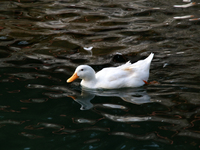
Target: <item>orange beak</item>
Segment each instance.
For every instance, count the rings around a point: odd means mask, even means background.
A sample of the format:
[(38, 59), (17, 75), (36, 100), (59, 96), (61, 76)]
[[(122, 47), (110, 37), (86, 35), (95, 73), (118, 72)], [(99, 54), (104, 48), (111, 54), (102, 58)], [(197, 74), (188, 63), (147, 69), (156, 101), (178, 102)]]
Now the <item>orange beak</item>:
[(76, 74), (78, 73), (74, 73), (67, 81), (67, 83), (72, 82), (78, 78), (80, 77)]

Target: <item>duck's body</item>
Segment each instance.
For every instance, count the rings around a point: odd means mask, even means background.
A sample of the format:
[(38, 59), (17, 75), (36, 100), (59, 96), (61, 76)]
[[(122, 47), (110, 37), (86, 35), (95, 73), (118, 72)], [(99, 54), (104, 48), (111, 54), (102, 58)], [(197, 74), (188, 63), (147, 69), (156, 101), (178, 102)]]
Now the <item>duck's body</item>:
[(146, 59), (142, 60), (139, 61), (133, 64), (129, 62), (123, 65), (116, 67), (111, 67), (105, 68), (101, 70), (95, 74), (95, 71), (89, 66), (85, 65), (81, 65), (76, 68), (75, 72), (72, 76), (72, 77), (67, 80), (67, 82), (71, 82), (75, 80), (76, 78), (80, 78), (82, 79), (81, 84), (83, 87), (94, 89), (102, 88), (105, 89), (113, 89), (129, 87), (137, 87), (142, 86), (148, 81), (150, 65), (154, 55), (152, 52)]

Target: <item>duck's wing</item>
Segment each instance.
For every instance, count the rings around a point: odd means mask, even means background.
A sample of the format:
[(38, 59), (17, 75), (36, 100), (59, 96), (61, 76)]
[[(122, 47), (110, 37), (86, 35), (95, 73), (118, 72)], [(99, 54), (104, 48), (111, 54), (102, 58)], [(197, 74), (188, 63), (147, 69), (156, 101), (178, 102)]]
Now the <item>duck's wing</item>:
[(125, 64), (117, 67), (113, 67), (105, 68), (100, 71), (96, 73), (96, 78), (98, 82), (98, 85), (96, 85), (100, 87), (113, 88), (130, 87), (137, 86), (141, 86), (145, 83), (144, 82), (143, 80), (147, 81), (149, 76), (149, 69), (151, 61), (153, 58), (153, 53), (146, 58), (147, 59), (141, 60), (139, 61), (133, 64), (132, 65), (129, 61)]
[[(117, 88), (128, 87), (131, 79), (132, 74), (132, 70), (126, 70), (126, 67), (124, 66), (120, 66), (118, 67), (113, 67), (105, 68), (100, 71), (96, 73), (96, 78), (98, 82), (97, 81), (97, 86), (100, 87), (111, 89)], [(129, 65), (129, 64), (130, 63), (126, 64)]]
[(100, 71), (96, 73), (96, 78), (99, 80), (103, 80), (103, 79), (108, 81), (109, 82), (119, 79), (124, 78), (128, 76), (130, 72), (118, 67), (108, 67), (110, 68), (105, 68)]

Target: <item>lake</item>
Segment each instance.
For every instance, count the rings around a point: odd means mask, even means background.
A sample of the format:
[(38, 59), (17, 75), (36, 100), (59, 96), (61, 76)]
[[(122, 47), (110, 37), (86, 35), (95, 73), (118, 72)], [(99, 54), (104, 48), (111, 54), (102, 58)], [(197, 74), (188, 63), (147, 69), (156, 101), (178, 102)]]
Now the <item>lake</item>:
[[(0, 137), (2, 150), (38, 150), (42, 149), (55, 150), (161, 150), (169, 149), (176, 150), (195, 150), (200, 148), (200, 46), (200, 5), (199, 1), (183, 0), (119, 0), (115, 1), (109, 0), (61, 0), (55, 1), (37, 0), (1, 0), (0, 5), (0, 98)], [(155, 81), (159, 84), (147, 85), (136, 88), (130, 88), (111, 90), (86, 90), (81, 87), (79, 79), (71, 83), (65, 81), (71, 76), (78, 65), (85, 64), (90, 65), (96, 72), (106, 67), (119, 66), (130, 60), (133, 63), (147, 57), (152, 51), (155, 55), (151, 65), (149, 81)]]

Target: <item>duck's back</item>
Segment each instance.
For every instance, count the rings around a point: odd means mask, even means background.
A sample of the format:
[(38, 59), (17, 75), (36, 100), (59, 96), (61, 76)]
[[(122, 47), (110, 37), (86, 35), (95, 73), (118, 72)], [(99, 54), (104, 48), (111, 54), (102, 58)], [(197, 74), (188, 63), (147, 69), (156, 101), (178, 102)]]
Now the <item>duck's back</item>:
[(133, 64), (132, 65), (129, 61), (125, 64), (117, 67), (111, 67), (105, 68), (100, 71), (96, 73), (96, 77), (97, 81), (96, 88), (105, 88), (110, 89), (128, 87), (138, 87), (144, 85), (144, 81), (143, 80), (147, 81), (149, 77), (149, 72), (150, 64), (153, 58), (154, 53), (151, 53), (146, 59), (142, 60), (139, 61)]

